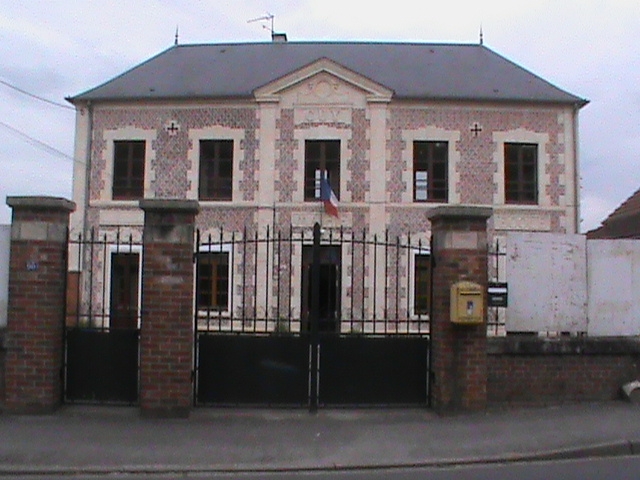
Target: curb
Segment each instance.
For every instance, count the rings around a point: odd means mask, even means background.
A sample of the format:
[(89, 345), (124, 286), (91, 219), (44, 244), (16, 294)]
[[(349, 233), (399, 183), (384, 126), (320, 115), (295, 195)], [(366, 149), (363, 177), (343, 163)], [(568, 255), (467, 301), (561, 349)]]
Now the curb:
[(614, 442), (580, 447), (575, 447), (545, 451), (528, 454), (510, 454), (505, 456), (483, 457), (475, 457), (463, 459), (455, 459), (429, 460), (421, 462), (394, 464), (348, 465), (333, 465), (310, 467), (276, 467), (254, 468), (238, 466), (234, 468), (217, 466), (189, 467), (184, 467), (165, 465), (150, 465), (109, 467), (105, 466), (67, 467), (60, 466), (23, 468), (0, 467), (0, 476), (31, 475), (94, 475), (123, 474), (161, 474), (165, 475), (178, 474), (197, 474), (218, 473), (222, 474), (241, 473), (268, 473), (277, 472), (290, 473), (301, 472), (391, 470), (417, 468), (463, 466), (490, 464), (582, 459), (587, 458), (603, 458), (634, 455), (640, 455), (640, 440), (633, 441), (623, 440)]

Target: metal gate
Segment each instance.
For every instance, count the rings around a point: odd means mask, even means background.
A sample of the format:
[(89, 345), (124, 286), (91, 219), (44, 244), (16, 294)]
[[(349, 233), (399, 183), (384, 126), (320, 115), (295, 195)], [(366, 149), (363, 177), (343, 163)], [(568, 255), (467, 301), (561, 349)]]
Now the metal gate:
[(85, 239), (81, 236), (70, 240), (71, 263), (77, 271), (69, 274), (68, 279), (66, 316), (64, 334), (64, 400), (68, 402), (86, 402), (124, 404), (134, 404), (138, 402), (140, 308), (141, 260), (141, 243), (130, 235), (126, 239), (121, 238), (120, 230), (98, 236), (93, 230)]
[(272, 235), (267, 227), (265, 235), (219, 231), (214, 235), (202, 236), (198, 232), (196, 252), (195, 377), (195, 400), (197, 405), (286, 405), (305, 406), (313, 410), (321, 406), (360, 405), (424, 405), (428, 404), (430, 274), (431, 258), (428, 246), (404, 236), (358, 234), (340, 229), (322, 229), (317, 223), (313, 229), (293, 228)]

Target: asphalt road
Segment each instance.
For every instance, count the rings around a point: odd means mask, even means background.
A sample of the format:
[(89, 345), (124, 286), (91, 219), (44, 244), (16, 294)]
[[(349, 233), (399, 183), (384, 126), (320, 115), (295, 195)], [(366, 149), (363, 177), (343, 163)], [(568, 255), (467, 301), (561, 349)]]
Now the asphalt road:
[(441, 480), (504, 480), (508, 479), (529, 480), (638, 480), (640, 476), (640, 456), (623, 456), (605, 458), (549, 461), (461, 466), (418, 468), (408, 468), (385, 470), (362, 470), (321, 472), (229, 473), (195, 473), (187, 474), (181, 473), (151, 474), (111, 473), (103, 475), (21, 475), (0, 476), (0, 479), (57, 480), (225, 480), (233, 479), (244, 480), (289, 480), (293, 479), (314, 480), (411, 480), (418, 479)]

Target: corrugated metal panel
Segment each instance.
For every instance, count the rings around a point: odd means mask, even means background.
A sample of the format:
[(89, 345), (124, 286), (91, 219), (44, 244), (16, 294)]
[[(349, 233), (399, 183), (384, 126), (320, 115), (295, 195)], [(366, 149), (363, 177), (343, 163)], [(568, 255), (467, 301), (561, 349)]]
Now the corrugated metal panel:
[(8, 288), (9, 268), (10, 235), (11, 229), (10, 225), (0, 225), (0, 328), (5, 327), (7, 323)]
[(586, 249), (586, 237), (582, 235), (573, 235), (542, 233), (509, 233), (507, 237), (507, 279), (509, 286), (509, 306), (506, 313), (506, 332), (585, 332), (587, 328)]
[(640, 297), (638, 293), (640, 288), (640, 240), (589, 240), (587, 244), (588, 258), (588, 289), (589, 295), (588, 322), (588, 334), (594, 336), (633, 336), (640, 335)]

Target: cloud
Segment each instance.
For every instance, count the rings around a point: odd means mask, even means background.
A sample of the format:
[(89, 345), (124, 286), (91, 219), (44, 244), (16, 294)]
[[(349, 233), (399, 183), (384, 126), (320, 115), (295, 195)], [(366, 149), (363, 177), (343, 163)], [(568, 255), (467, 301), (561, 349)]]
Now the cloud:
[[(481, 23), (487, 46), (562, 88), (592, 101), (580, 114), (580, 137), (583, 225), (593, 227), (640, 186), (640, 87), (637, 80), (640, 70), (640, 3), (636, 0), (540, 0), (533, 2), (476, 1), (418, 2), (414, 0), (397, 0), (390, 4), (336, 0), (245, 0), (241, 2), (226, 0), (88, 0), (82, 1), (59, 0), (53, 1), (4, 2), (0, 15), (0, 76), (29, 91), (57, 101), (96, 86), (171, 46), (177, 24), (180, 29), (180, 43), (243, 41), (269, 41), (269, 35), (260, 22), (246, 22), (268, 12), (275, 14), (275, 30), (287, 32), (290, 40), (388, 40), (477, 42)], [(0, 199), (17, 189), (44, 194), (69, 190), (71, 162), (60, 168), (57, 159), (0, 129), (0, 164), (4, 169), (0, 185)], [(74, 115), (25, 98), (0, 86), (0, 118), (69, 154), (73, 153)], [(0, 224), (9, 220), (7, 208), (0, 210)], [(33, 166), (35, 173), (31, 177), (24, 166)]]
[(582, 199), (581, 214), (581, 226), (580, 231), (584, 233), (600, 226), (602, 221), (619, 205), (602, 196), (590, 194), (585, 194)]

